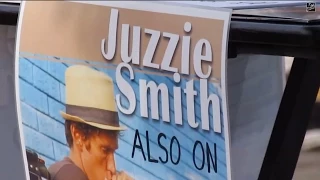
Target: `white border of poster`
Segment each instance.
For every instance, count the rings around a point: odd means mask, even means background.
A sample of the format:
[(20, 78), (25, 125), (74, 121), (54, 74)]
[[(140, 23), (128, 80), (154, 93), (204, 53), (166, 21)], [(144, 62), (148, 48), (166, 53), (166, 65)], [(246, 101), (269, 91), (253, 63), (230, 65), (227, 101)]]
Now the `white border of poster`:
[[(224, 21), (224, 30), (222, 38), (221, 65), (221, 91), (223, 105), (222, 106), (224, 126), (225, 143), (227, 174), (227, 179), (231, 180), (231, 176), (230, 141), (230, 132), (228, 112), (227, 103), (227, 93), (226, 76), (227, 68), (226, 64), (227, 56), (227, 47), (229, 28), (230, 23), (231, 19), (231, 9), (225, 9), (219, 8), (219, 11), (194, 8), (192, 7), (180, 7), (171, 5), (159, 4), (154, 7), (154, 3), (125, 1), (91, 1), (93, 2), (85, 1), (72, 1), (75, 3), (94, 4), (94, 5), (115, 7), (134, 10), (154, 12), (162, 13), (195, 17), (213, 19), (218, 19)], [(17, 108), (19, 127), (22, 149), (25, 152), (25, 145), (24, 134), (22, 126), (22, 122), (20, 100), (19, 73), (19, 64), (20, 48), (21, 30), (23, 22), (23, 18), (26, 1), (23, 1), (21, 4), (19, 18), (17, 28), (16, 48), (15, 53), (15, 75), (16, 97)], [(26, 155), (25, 153), (23, 155), (26, 168), (25, 171), (27, 179), (29, 180), (27, 161)]]
[(25, 174), (26, 180), (30, 180), (29, 173), (28, 161), (27, 160), (25, 142), (23, 133), (22, 120), (21, 112), (20, 99), (20, 94), (19, 75), (19, 53), (20, 41), (21, 31), (22, 21), (22, 17), (24, 13), (25, 1), (22, 1), (20, 4), (20, 9), (18, 17), (18, 22), (16, 28), (17, 26), (16, 35), (15, 54), (15, 62), (14, 60), (15, 67), (14, 71), (15, 75), (15, 89), (16, 97), (17, 117), (19, 130), (20, 140), (22, 151), (23, 160), (25, 168)]

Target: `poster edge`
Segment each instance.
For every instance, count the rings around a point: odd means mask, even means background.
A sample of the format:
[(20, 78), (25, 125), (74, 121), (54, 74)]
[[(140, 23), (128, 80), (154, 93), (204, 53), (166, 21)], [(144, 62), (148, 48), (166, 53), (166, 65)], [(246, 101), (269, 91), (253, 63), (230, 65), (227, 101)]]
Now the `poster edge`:
[(20, 41), (21, 31), (26, 1), (22, 1), (20, 4), (20, 7), (16, 29), (17, 30), (16, 35), (15, 49), (14, 66), (15, 67), (14, 72), (15, 89), (16, 107), (17, 119), (19, 131), (20, 141), (23, 159), (25, 174), (26, 180), (30, 180), (30, 178), (28, 170), (28, 163), (26, 153), (26, 149), (24, 136), (22, 118), (21, 112), (20, 95), (19, 75), (19, 61)]
[(227, 63), (228, 59), (228, 45), (229, 35), (231, 20), (231, 11), (228, 18), (224, 20), (224, 30), (222, 36), (222, 51), (225, 53), (221, 53), (221, 93), (223, 105), (222, 104), (223, 116), (225, 137), (226, 154), (227, 172), (227, 178), (228, 180), (232, 180), (231, 161), (231, 150), (230, 152), (231, 147), (231, 143), (230, 124), (228, 106), (228, 98), (227, 77), (227, 71), (228, 67)]
[[(157, 6), (148, 6), (151, 5), (155, 5), (155, 2), (144, 2), (142, 3), (138, 1), (67, 1), (69, 2), (87, 4), (105, 6), (135, 10), (142, 11), (146, 11), (158, 13), (174, 14), (175, 15), (190, 16), (198, 18), (205, 18), (219, 20), (225, 20), (228, 18), (228, 14), (233, 11), (231, 10), (233, 9), (225, 8), (206, 9), (193, 6), (179, 6), (171, 4), (161, 3), (157, 4)], [(175, 9), (175, 7), (180, 7), (179, 9)], [(215, 17), (220, 15), (220, 18)], [(125, 2), (127, 3), (122, 3)]]

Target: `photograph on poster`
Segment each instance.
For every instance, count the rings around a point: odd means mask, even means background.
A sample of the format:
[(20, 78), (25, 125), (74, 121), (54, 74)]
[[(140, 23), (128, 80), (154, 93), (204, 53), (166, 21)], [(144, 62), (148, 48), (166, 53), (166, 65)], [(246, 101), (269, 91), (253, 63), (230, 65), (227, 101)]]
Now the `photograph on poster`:
[[(175, 81), (171, 78), (151, 74), (133, 73), (138, 78), (133, 79), (134, 83), (128, 83), (126, 88), (131, 89), (133, 94), (141, 94), (139, 82), (149, 80), (145, 85), (143, 96), (144, 100), (137, 96), (133, 98), (135, 106), (132, 113), (117, 113), (115, 97), (120, 97), (121, 109), (130, 110), (130, 101), (121, 91), (119, 85), (111, 80), (116, 78), (116, 70), (104, 69), (97, 70), (83, 65), (69, 65), (64, 63), (36, 60), (29, 58), (20, 58), (20, 92), (23, 121), (25, 125), (25, 136), (27, 146), (36, 150), (47, 159), (48, 166), (55, 160), (67, 160), (63, 156), (67, 156), (74, 143), (81, 143), (81, 136), (79, 141), (74, 142), (75, 135), (70, 132), (70, 126), (77, 128), (79, 134), (99, 133), (99, 141), (105, 141), (109, 145), (104, 149), (115, 153), (119, 142), (120, 148), (125, 148), (130, 159), (171, 165), (178, 165), (187, 161), (190, 168), (218, 173), (218, 166), (225, 166), (223, 142), (224, 137), (218, 133), (218, 137), (208, 139), (213, 133), (202, 130), (203, 135), (198, 134), (195, 139), (188, 137), (189, 133), (193, 134), (197, 133), (197, 127), (192, 127), (191, 123), (198, 125), (202, 123), (200, 117), (194, 115), (193, 121), (188, 120), (193, 117), (188, 115), (189, 111), (201, 111), (200, 97), (195, 97), (192, 103), (193, 109), (188, 111), (187, 96), (188, 90), (185, 94), (181, 93), (181, 104), (171, 103), (167, 106), (163, 106), (165, 101), (173, 101)], [(191, 87), (193, 92), (199, 93), (201, 81), (194, 81)], [(209, 83), (208, 91), (218, 97), (218, 88)], [(61, 71), (65, 69), (65, 80), (55, 76), (53, 70)], [(124, 82), (130, 82), (129, 71), (127, 70), (122, 73), (121, 77)], [(143, 101), (149, 102), (146, 107), (146, 117), (142, 116)], [(209, 110), (209, 116), (211, 128), (213, 128), (213, 113)], [(181, 116), (177, 116), (175, 106), (180, 106)], [(173, 117), (166, 121), (162, 118), (165, 113)], [(188, 80), (181, 79), (181, 86), (187, 86)], [(102, 139), (104, 132), (98, 129), (105, 130), (106, 138)], [(180, 85), (175, 89), (182, 93)], [(121, 120), (126, 127), (119, 126)], [(111, 142), (115, 143), (114, 147), (109, 147)], [(164, 109), (169, 109), (169, 112), (162, 113)], [(155, 107), (151, 107), (151, 102), (155, 102)], [(124, 92), (129, 95), (130, 90)], [(164, 100), (166, 95), (171, 96)], [(121, 134), (118, 141), (118, 132)], [(179, 118), (181, 122), (175, 122)], [(32, 98), (29, 93), (34, 94)], [(220, 112), (217, 117), (221, 117)], [(106, 159), (102, 154), (102, 159)], [(121, 161), (126, 161), (120, 157)], [(97, 110), (105, 110), (100, 112)]]
[[(77, 179), (110, 180), (118, 178), (127, 179), (172, 179), (230, 179), (229, 127), (226, 107), (225, 68), (226, 29), (229, 18), (201, 18), (192, 13), (184, 15), (168, 13), (164, 10), (168, 5), (159, 5), (158, 9), (154, 10), (143, 3), (138, 3), (141, 9), (132, 6), (111, 2), (99, 6), (85, 3), (65, 2), (50, 2), (51, 6), (39, 8), (43, 2), (25, 2), (21, 28), (18, 63), (19, 67), (18, 81), (19, 87), (19, 99), (24, 141), (27, 151), (38, 155), (53, 180)], [(69, 8), (73, 9), (69, 17), (73, 24), (56, 31), (60, 20), (63, 16), (55, 17), (55, 11), (63, 14)], [(199, 26), (210, 24), (221, 31), (214, 34), (206, 32)], [(80, 19), (73, 15), (84, 10), (95, 13), (86, 19)], [(178, 25), (175, 26), (164, 26), (160, 24), (170, 20)], [(153, 18), (140, 19), (146, 16), (159, 17), (159, 24), (153, 23)], [(40, 30), (34, 30), (35, 23), (39, 25)], [(42, 18), (35, 15), (41, 12)], [(83, 27), (78, 30), (73, 27)], [(85, 44), (78, 44), (81, 40)], [(42, 34), (36, 34), (41, 30)]]

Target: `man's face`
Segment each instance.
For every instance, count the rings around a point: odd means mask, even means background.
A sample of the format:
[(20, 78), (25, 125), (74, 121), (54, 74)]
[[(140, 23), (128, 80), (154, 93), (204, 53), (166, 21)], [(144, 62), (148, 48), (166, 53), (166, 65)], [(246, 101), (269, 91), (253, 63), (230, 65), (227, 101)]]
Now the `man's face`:
[(114, 157), (115, 150), (118, 148), (118, 137), (114, 134), (100, 132), (99, 134), (95, 134), (88, 138), (84, 143), (82, 147), (82, 160), (84, 169), (89, 179), (90, 180), (111, 180), (112, 176), (116, 173), (116, 169)]

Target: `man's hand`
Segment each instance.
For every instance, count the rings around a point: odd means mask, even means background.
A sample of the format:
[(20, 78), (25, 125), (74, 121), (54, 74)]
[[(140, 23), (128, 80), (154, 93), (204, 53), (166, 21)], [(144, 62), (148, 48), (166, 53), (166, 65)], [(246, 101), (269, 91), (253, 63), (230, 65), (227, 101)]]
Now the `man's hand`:
[(128, 175), (128, 174), (123, 171), (122, 171), (118, 173), (112, 177), (112, 180), (135, 180), (133, 178)]

